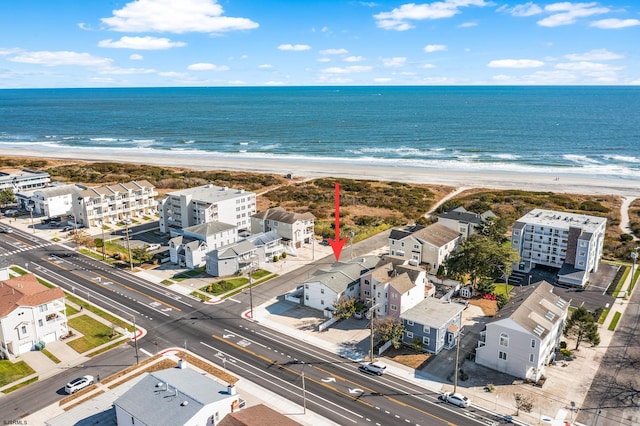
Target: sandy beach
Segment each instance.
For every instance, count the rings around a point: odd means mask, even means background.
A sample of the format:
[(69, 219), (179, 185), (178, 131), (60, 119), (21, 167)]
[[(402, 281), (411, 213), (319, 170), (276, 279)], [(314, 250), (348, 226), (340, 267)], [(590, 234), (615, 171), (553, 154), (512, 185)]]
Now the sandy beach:
[(401, 182), (419, 184), (435, 184), (463, 188), (514, 189), (563, 193), (620, 195), (634, 198), (640, 196), (640, 181), (630, 179), (583, 175), (571, 173), (520, 173), (431, 169), (416, 167), (392, 167), (376, 165), (367, 166), (338, 160), (332, 163), (292, 160), (246, 158), (239, 157), (197, 157), (171, 152), (165, 156), (157, 155), (141, 155), (133, 156), (126, 153), (114, 154), (55, 152), (45, 152), (32, 150), (0, 149), (0, 156), (92, 161), (123, 162), (161, 166), (189, 168), (197, 170), (221, 170), (284, 174), (291, 173), (296, 177), (312, 178), (321, 177), (336, 177)]

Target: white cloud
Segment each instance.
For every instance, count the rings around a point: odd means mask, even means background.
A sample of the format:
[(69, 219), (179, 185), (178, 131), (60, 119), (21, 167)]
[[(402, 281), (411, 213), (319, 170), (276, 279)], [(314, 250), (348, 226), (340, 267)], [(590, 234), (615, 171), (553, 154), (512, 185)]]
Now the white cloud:
[(532, 2), (529, 2), (524, 4), (518, 5), (512, 7), (508, 7), (508, 5), (504, 5), (497, 9), (500, 12), (506, 12), (516, 17), (524, 17), (536, 15), (542, 13), (543, 9), (539, 6)]
[(279, 51), (280, 50), (287, 51), (303, 51), (310, 50), (311, 46), (304, 44), (298, 44), (294, 45), (290, 44), (282, 44), (278, 46)]
[(154, 69), (140, 68), (108, 68), (100, 71), (99, 74), (104, 75), (125, 75), (146, 74), (150, 74), (158, 72)]
[(190, 77), (188, 73), (182, 73), (170, 71), (166, 71), (168, 72), (160, 72), (157, 74), (163, 77), (169, 77), (174, 78), (187, 79)]
[(405, 65), (408, 58), (404, 57), (394, 57), (392, 58), (382, 58), (383, 65), (386, 67), (400, 67)]
[(112, 60), (108, 58), (97, 57), (87, 53), (80, 53), (69, 51), (38, 51), (34, 52), (22, 52), (8, 59), (13, 62), (34, 64), (48, 66), (76, 65), (81, 66), (101, 67), (110, 66)]
[(444, 51), (448, 50), (446, 45), (438, 44), (429, 44), (424, 47), (424, 51), (428, 53), (431, 53), (439, 51)]
[(423, 67), (421, 68), (428, 69), (432, 69), (437, 67), (433, 64), (425, 64), (421, 66)]
[(142, 60), (145, 58), (142, 55), (138, 54), (131, 54), (129, 57), (130, 60), (134, 60), (139, 61), (137, 60)]
[(16, 48), (0, 48), (0, 56), (6, 56), (16, 54), (20, 52), (21, 52), (21, 50)]
[(535, 68), (539, 67), (544, 66), (544, 62), (536, 60), (526, 59), (503, 59), (501, 60), (495, 60), (488, 62), (487, 66), (491, 68)]
[(606, 49), (595, 49), (588, 52), (580, 54), (568, 54), (564, 56), (567, 59), (574, 61), (587, 61), (600, 60), (598, 61), (607, 60), (612, 60), (621, 59), (625, 56), (612, 52), (611, 52)]
[(354, 73), (367, 72), (372, 70), (372, 66), (349, 66), (347, 67), (334, 67), (326, 68), (321, 71), (328, 74), (345, 74)]
[(545, 12), (551, 13), (551, 15), (536, 22), (539, 26), (552, 27), (574, 24), (578, 18), (583, 18), (599, 14), (609, 13), (610, 9), (605, 7), (596, 7), (597, 3), (593, 2), (589, 3), (580, 3), (560, 2), (547, 5), (544, 9)]
[(209, 63), (196, 63), (188, 66), (187, 69), (191, 71), (226, 71), (230, 69), (228, 66), (223, 65), (221, 66)]
[(605, 71), (615, 71), (623, 69), (622, 67), (615, 67), (610, 65), (587, 61), (579, 61), (581, 62), (560, 63), (555, 66), (555, 68), (565, 70), (579, 71), (586, 72), (596, 71), (600, 72)]
[(273, 65), (269, 64), (262, 64), (257, 67), (260, 69), (269, 69), (273, 68)]
[(232, 80), (228, 81), (228, 84), (235, 85), (246, 85), (247, 83), (245, 81), (241, 80)]
[(141, 50), (164, 50), (176, 47), (185, 47), (187, 44), (183, 42), (174, 42), (167, 38), (160, 38), (147, 36), (143, 37), (134, 37), (124, 36), (119, 39), (121, 40), (114, 41), (111, 39), (103, 40), (98, 43), (98, 47), (109, 48), (121, 48)]
[(591, 22), (588, 26), (592, 27), (604, 29), (617, 29), (631, 27), (640, 25), (640, 19), (618, 19), (612, 18), (610, 19), (605, 19)]
[(285, 82), (279, 81), (268, 81), (263, 83), (265, 84), (263, 85), (272, 86), (282, 86), (286, 84)]
[(246, 30), (258, 28), (259, 24), (247, 18), (238, 18), (223, 16), (224, 10), (215, 0), (182, 0), (178, 1), (172, 0), (136, 0), (128, 3), (120, 9), (113, 11), (113, 17), (100, 19), (110, 30), (122, 32), (164, 32), (175, 33), (198, 32), (218, 33), (239, 30)]
[(343, 48), (338, 48), (340, 49), (329, 49), (321, 50), (319, 53), (323, 55), (338, 55), (347, 54), (348, 52), (347, 50)]
[(378, 77), (380, 78), (374, 78), (374, 80), (373, 81), (377, 83), (387, 83), (393, 80), (390, 78)]
[(365, 60), (365, 58), (361, 56), (349, 56), (343, 59), (345, 62), (349, 62), (353, 63), (354, 62), (360, 62)]
[(327, 57), (321, 57), (317, 59), (317, 62), (331, 62), (331, 59)]
[(459, 25), (460, 28), (467, 28), (476, 27), (478, 24), (475, 22), (466, 22)]
[(415, 27), (409, 22), (422, 20), (450, 18), (459, 13), (461, 7), (475, 6), (482, 7), (491, 5), (492, 3), (481, 0), (444, 0), (431, 3), (419, 4), (411, 3), (405, 4), (388, 12), (384, 12), (374, 15), (378, 27), (384, 29), (389, 30), (404, 31)]

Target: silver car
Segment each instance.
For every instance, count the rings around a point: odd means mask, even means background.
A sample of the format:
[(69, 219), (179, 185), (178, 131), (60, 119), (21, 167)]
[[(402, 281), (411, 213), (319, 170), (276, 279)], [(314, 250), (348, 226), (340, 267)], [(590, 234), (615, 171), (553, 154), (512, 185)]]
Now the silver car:
[(94, 377), (90, 375), (86, 375), (75, 379), (71, 381), (65, 385), (65, 392), (70, 395), (76, 392), (89, 386), (94, 383)]

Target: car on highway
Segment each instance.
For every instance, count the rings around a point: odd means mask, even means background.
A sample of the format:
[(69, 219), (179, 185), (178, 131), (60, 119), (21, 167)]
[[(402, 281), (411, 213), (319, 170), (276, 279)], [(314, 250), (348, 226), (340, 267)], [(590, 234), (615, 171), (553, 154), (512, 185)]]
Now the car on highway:
[(462, 408), (468, 408), (471, 404), (470, 399), (459, 393), (447, 392), (440, 395), (439, 399)]
[(86, 375), (75, 379), (71, 381), (65, 385), (65, 392), (70, 395), (89, 386), (94, 383), (94, 377), (90, 375)]
[(11, 233), (14, 231), (10, 228), (4, 227), (0, 227), (0, 233)]
[(360, 369), (367, 373), (376, 374), (380, 376), (383, 375), (386, 370), (386, 365), (380, 362), (367, 362), (362, 365), (361, 365)]

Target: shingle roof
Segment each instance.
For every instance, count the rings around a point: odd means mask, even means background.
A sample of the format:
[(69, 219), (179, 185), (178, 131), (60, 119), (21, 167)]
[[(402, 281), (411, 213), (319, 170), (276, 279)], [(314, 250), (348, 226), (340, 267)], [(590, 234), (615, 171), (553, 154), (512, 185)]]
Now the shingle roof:
[(439, 223), (435, 223), (413, 234), (414, 237), (437, 247), (441, 247), (453, 241), (459, 237), (460, 233), (449, 228)]
[(275, 208), (270, 208), (262, 212), (256, 213), (250, 217), (255, 218), (266, 220), (271, 220), (284, 223), (292, 224), (298, 221), (313, 220), (315, 219), (315, 216), (309, 212), (301, 213), (288, 212), (284, 208), (278, 207), (273, 207)]
[(28, 306), (33, 307), (47, 303), (56, 300), (65, 298), (62, 288), (57, 287), (49, 288), (39, 283), (33, 274), (27, 274), (4, 281), (0, 281), (0, 317), (6, 316), (16, 309), (21, 306)]
[(237, 226), (217, 221), (213, 221), (205, 223), (191, 226), (183, 229), (185, 231), (194, 234), (209, 236), (214, 235), (218, 233), (236, 228)]
[(479, 214), (467, 211), (464, 207), (459, 207), (454, 209), (453, 209), (446, 212), (439, 217), (455, 220), (459, 222), (466, 223), (480, 224), (484, 220), (489, 217), (496, 217), (494, 213), (490, 209), (481, 214)]
[(438, 328), (449, 321), (464, 310), (464, 305), (457, 303), (446, 302), (432, 297), (427, 297), (415, 306), (402, 313), (400, 316), (401, 318), (415, 323), (430, 326), (428, 327)]
[(492, 322), (504, 319), (509, 318), (522, 327), (532, 333), (544, 338), (564, 314), (570, 304), (559, 296), (553, 294), (553, 286), (544, 280), (540, 282), (529, 286), (519, 287), (515, 289), (518, 293), (510, 299), (508, 303), (501, 309), (493, 319)]
[(266, 425), (289, 426), (295, 426), (301, 424), (272, 409), (263, 404), (257, 404), (257, 405), (243, 409), (239, 411), (227, 414), (218, 424), (218, 426), (247, 426)]
[(393, 277), (389, 283), (392, 287), (396, 289), (400, 294), (405, 294), (416, 286), (407, 273), (404, 273), (397, 276)]

